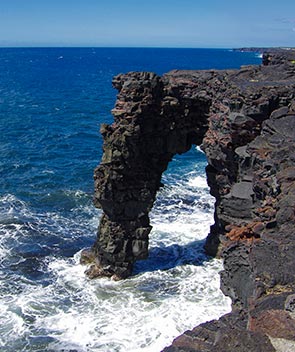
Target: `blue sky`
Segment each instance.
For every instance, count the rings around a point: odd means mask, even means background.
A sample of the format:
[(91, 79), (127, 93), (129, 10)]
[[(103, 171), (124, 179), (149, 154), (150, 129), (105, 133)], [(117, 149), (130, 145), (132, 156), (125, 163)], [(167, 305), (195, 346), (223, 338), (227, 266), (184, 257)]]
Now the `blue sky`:
[(0, 46), (140, 46), (163, 47), (219, 47), (262, 46), (295, 46), (295, 0), (274, 1), (270, 0), (249, 0), (245, 1), (231, 0), (148, 0), (144, 1), (134, 0), (0, 0)]

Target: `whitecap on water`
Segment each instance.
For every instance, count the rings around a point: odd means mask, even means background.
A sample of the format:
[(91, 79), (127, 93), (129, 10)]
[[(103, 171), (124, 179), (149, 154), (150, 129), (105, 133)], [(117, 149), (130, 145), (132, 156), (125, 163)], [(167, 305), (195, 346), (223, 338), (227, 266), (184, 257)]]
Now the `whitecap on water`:
[[(6, 199), (8, 213), (13, 223), (8, 226), (3, 223), (5, 231), (0, 243), (0, 252), (9, 259), (1, 263), (1, 281), (6, 284), (0, 286), (0, 291), (6, 298), (0, 302), (1, 338), (0, 343), (6, 352), (19, 351), (50, 351), (106, 352), (111, 351), (126, 352), (150, 352), (159, 351), (171, 343), (173, 339), (184, 331), (208, 320), (216, 318), (230, 310), (230, 302), (219, 290), (219, 271), (223, 269), (221, 261), (208, 258), (204, 253), (202, 247), (212, 221), (213, 200), (210, 196), (203, 176), (198, 172), (189, 171), (182, 179), (169, 186), (163, 188), (160, 192), (151, 215), (153, 229), (150, 235), (150, 254), (147, 260), (136, 263), (133, 277), (124, 281), (116, 282), (106, 279), (88, 280), (84, 274), (85, 267), (79, 264), (79, 252), (72, 256), (73, 249), (93, 243), (98, 214), (93, 207), (84, 202), (85, 195), (79, 191), (66, 194), (77, 199), (76, 205), (65, 214), (48, 212), (40, 214), (33, 211), (24, 203), (13, 197)], [(30, 238), (42, 246), (35, 252), (27, 251), (27, 240), (31, 247)], [(19, 257), (25, 261), (17, 263), (14, 251), (18, 248)], [(21, 220), (18, 225), (13, 219)], [(36, 277), (36, 270), (40, 273)]]

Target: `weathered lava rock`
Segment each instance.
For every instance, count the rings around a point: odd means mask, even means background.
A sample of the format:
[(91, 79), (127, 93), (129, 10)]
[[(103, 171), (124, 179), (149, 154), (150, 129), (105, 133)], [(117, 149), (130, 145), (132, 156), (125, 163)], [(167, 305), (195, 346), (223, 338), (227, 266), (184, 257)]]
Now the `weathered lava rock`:
[[(208, 164), (207, 174), (211, 192), (216, 198), (215, 222), (207, 239), (206, 248), (212, 254), (219, 252), (224, 260), (224, 270), (221, 274), (221, 287), (224, 293), (232, 299), (233, 312), (217, 321), (205, 323), (176, 339), (171, 346), (163, 350), (176, 352), (185, 351), (295, 351), (295, 298), (295, 253), (295, 108), (294, 63), (295, 51), (284, 58), (284, 52), (267, 53), (269, 60), (266, 67), (252, 68), (243, 68), (227, 81), (230, 85), (237, 84), (237, 100), (239, 104), (230, 107), (224, 119), (221, 112), (216, 109), (216, 115), (209, 116), (209, 128), (203, 141), (203, 147), (208, 157)], [(244, 123), (236, 135), (236, 127), (232, 123), (233, 117)], [(225, 100), (227, 96), (228, 89), (223, 96)], [(238, 110), (233, 116), (233, 110)]]
[(179, 337), (163, 351), (261, 351), (265, 352), (280, 350), (282, 345), (295, 346), (294, 324), (295, 308), (295, 97), (295, 50), (265, 53), (263, 66), (245, 66), (239, 70), (173, 71), (160, 77), (152, 73), (133, 72), (115, 77), (113, 83), (119, 93), (113, 113), (115, 122), (111, 125), (103, 125), (101, 129), (104, 140), (104, 151), (101, 163), (95, 171), (95, 205), (103, 210), (97, 240), (92, 249), (83, 252), (81, 260), (92, 264), (87, 272), (89, 277), (109, 276), (115, 279), (125, 278), (131, 274), (134, 260), (146, 258), (148, 251), (148, 236), (151, 229), (148, 216), (161, 183), (161, 176), (174, 154), (187, 152), (193, 144), (200, 145), (208, 158), (207, 178), (211, 193), (216, 199), (214, 220), (205, 247), (209, 254), (221, 256), (224, 261), (224, 270), (221, 274), (221, 288), (232, 300), (233, 312), (216, 321), (205, 323)]
[(125, 278), (131, 274), (133, 261), (146, 258), (148, 253), (148, 236), (151, 230), (148, 214), (152, 207), (158, 190), (161, 186), (161, 177), (169, 162), (176, 153), (183, 153), (189, 150), (193, 144), (200, 144), (207, 127), (207, 116), (211, 102), (210, 99), (195, 99), (190, 96), (186, 96), (184, 91), (174, 94), (168, 78), (164, 79), (152, 73), (139, 73), (135, 72), (114, 77), (113, 84), (120, 92), (113, 112), (115, 122), (111, 125), (102, 125), (101, 130), (104, 140), (102, 163), (95, 169), (95, 193), (94, 204), (98, 207), (103, 209), (104, 214), (101, 220), (97, 240), (92, 249), (82, 253), (82, 261), (92, 256), (95, 261), (87, 271), (88, 277), (110, 276), (116, 279)]

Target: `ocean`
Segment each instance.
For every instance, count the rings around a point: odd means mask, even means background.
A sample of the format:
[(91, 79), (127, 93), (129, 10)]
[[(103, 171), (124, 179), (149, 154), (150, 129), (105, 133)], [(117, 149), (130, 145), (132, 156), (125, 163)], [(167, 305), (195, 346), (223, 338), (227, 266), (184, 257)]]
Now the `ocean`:
[(163, 176), (164, 187), (159, 193), (151, 216), (150, 253), (148, 259), (137, 263), (132, 277), (124, 281), (115, 282), (108, 279), (87, 280), (84, 269), (79, 263), (80, 250), (93, 245), (101, 212), (92, 205), (93, 189), (93, 171), (102, 156), (102, 139), (99, 133), (99, 124), (112, 122), (110, 111), (115, 103), (116, 93), (111, 84), (113, 75), (130, 71), (151, 71), (161, 74), (173, 69), (210, 69), (237, 68), (246, 64), (260, 64), (261, 58), (255, 53), (244, 53), (223, 49), (82, 48), (0, 48), (0, 294), (0, 350), (4, 352), (33, 351), (102, 352), (156, 352), (170, 344), (175, 337), (201, 323), (218, 317), (230, 311), (230, 300), (220, 292), (219, 272), (222, 268), (222, 261), (205, 256), (203, 249), (204, 240), (213, 221), (214, 200), (209, 194), (205, 174), (206, 158), (197, 146), (182, 156), (176, 156)]

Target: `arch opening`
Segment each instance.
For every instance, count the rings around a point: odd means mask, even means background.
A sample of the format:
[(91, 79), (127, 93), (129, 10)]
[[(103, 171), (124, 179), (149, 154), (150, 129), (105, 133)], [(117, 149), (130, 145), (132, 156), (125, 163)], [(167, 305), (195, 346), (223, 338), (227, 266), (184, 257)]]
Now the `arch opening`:
[(210, 226), (213, 222), (214, 205), (215, 199), (210, 195), (207, 183), (205, 169), (207, 165), (207, 160), (203, 152), (194, 144), (189, 151), (180, 155), (175, 155), (169, 163), (167, 170), (162, 174), (162, 183), (164, 186), (158, 191), (154, 205), (149, 215), (151, 220), (152, 230), (149, 236), (149, 254), (147, 259), (136, 262), (134, 266), (133, 274), (158, 270), (166, 270), (179, 266), (188, 264), (197, 265), (202, 265), (208, 258), (204, 251), (205, 240), (208, 234)]

